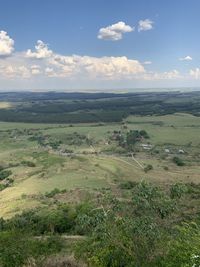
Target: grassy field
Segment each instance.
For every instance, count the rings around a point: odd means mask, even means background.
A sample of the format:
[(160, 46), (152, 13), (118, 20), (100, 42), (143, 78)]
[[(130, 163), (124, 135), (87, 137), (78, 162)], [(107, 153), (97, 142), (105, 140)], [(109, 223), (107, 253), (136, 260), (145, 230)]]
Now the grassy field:
[(155, 116), (147, 116), (143, 117), (131, 116), (126, 119), (128, 125), (131, 125), (130, 128), (144, 129), (149, 132), (153, 143), (158, 145), (163, 144), (170, 143), (176, 145), (186, 145), (191, 142), (193, 146), (200, 145), (200, 140), (199, 136), (200, 130), (200, 118), (187, 114), (173, 114), (175, 115)]
[[(0, 159), (1, 165), (12, 171), (10, 178), (14, 179), (11, 185), (0, 192), (0, 216), (9, 217), (25, 209), (35, 207), (39, 205), (50, 205), (52, 200), (45, 197), (45, 193), (49, 192), (56, 188), (60, 190), (66, 190), (60, 196), (63, 201), (71, 202), (87, 197), (87, 194), (101, 194), (102, 190), (119, 194), (119, 184), (124, 181), (139, 181), (144, 179), (160, 185), (168, 185), (174, 182), (181, 181), (185, 183), (192, 182), (199, 183), (200, 175), (200, 156), (199, 152), (200, 144), (200, 118), (185, 114), (173, 114), (175, 115), (157, 116), (130, 116), (122, 123), (98, 124), (76, 124), (75, 125), (10, 123), (4, 122), (0, 122)], [(151, 138), (146, 141), (152, 145), (152, 150), (143, 150), (140, 143), (136, 147), (135, 156), (136, 162), (126, 153), (119, 153), (120, 149), (115, 141), (108, 142), (114, 131), (120, 131), (125, 134), (130, 130), (146, 130)], [(29, 130), (44, 137), (49, 140), (58, 140), (62, 142), (58, 148), (54, 149), (48, 146), (44, 147), (34, 140), (30, 140), (30, 134)], [(180, 167), (175, 165), (172, 161), (173, 156), (178, 156), (185, 162), (185, 166)], [(153, 166), (152, 170), (146, 173), (136, 161), (137, 161), (145, 167), (149, 164)], [(26, 166), (22, 165), (25, 160), (34, 163), (34, 167)], [(73, 150), (73, 154), (68, 155), (61, 152), (65, 149)], [(75, 140), (84, 137), (77, 143), (70, 144), (68, 140)], [(179, 149), (184, 150), (183, 154), (178, 153)], [(86, 143), (86, 138), (92, 142)], [(168, 153), (165, 152), (165, 148), (169, 149)], [(77, 133), (81, 136), (77, 138)]]

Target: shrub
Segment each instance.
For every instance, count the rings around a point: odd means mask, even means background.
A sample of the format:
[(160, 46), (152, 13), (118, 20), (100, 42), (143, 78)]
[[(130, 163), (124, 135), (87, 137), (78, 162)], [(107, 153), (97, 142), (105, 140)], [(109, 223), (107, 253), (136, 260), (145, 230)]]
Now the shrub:
[(57, 209), (50, 208), (48, 209), (43, 208), (39, 209), (36, 209), (24, 212), (21, 214), (16, 215), (12, 218), (6, 222), (4, 230), (19, 230), (23, 229), (24, 232), (33, 233), (37, 235), (48, 233), (53, 233), (51, 234), (60, 233), (67, 233), (71, 232), (74, 227), (74, 224), (76, 216), (75, 210), (63, 204), (58, 206)]
[(174, 163), (178, 166), (184, 166), (185, 164), (182, 159), (181, 159), (178, 157), (173, 157), (173, 159), (172, 159)]
[(134, 188), (137, 184), (137, 182), (131, 181), (126, 181), (120, 184), (120, 186), (121, 189), (130, 189)]
[(10, 176), (12, 173), (12, 171), (8, 170), (4, 170), (0, 171), (0, 180), (3, 180)]
[(181, 197), (183, 194), (188, 192), (188, 189), (186, 185), (184, 184), (177, 183), (173, 185), (172, 185), (170, 189), (170, 196), (172, 199), (177, 198), (181, 198)]
[(142, 137), (146, 139), (149, 139), (150, 138), (148, 134), (145, 130), (142, 130), (139, 132)]
[(36, 166), (34, 162), (28, 161), (22, 161), (21, 163), (23, 166), (34, 167)]
[(4, 190), (7, 186), (8, 188), (8, 185), (2, 184), (0, 184), (0, 191)]
[(146, 172), (147, 172), (153, 169), (153, 166), (149, 164), (144, 168), (145, 173)]
[(0, 232), (0, 266), (5, 267), (20, 267), (25, 265), (28, 261), (28, 259), (33, 258), (36, 260), (44, 259), (49, 255), (53, 253), (61, 251), (62, 245), (61, 240), (55, 237), (50, 237), (44, 240), (34, 239), (34, 238), (23, 233), (11, 231), (8, 232)]
[(55, 196), (56, 195), (60, 193), (65, 193), (68, 191), (65, 189), (61, 190), (57, 188), (53, 189), (52, 191), (45, 193), (45, 196), (50, 198)]

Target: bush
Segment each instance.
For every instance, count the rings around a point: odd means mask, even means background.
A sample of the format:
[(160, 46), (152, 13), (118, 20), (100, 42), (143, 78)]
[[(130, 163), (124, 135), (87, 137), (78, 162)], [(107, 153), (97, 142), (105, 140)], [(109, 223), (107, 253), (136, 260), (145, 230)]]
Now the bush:
[(134, 188), (137, 184), (137, 182), (131, 181), (127, 181), (120, 184), (120, 186), (121, 189), (130, 189)]
[(173, 185), (172, 185), (170, 189), (170, 197), (173, 199), (177, 198), (181, 198), (181, 197), (183, 194), (188, 192), (188, 189), (186, 185), (184, 184), (177, 183)]
[(182, 159), (178, 158), (180, 157), (175, 157), (171, 160), (178, 166), (184, 166), (185, 164)]
[(53, 189), (52, 191), (45, 193), (45, 196), (49, 198), (53, 197), (58, 194), (61, 193), (65, 193), (68, 191), (65, 189), (61, 190), (57, 188)]
[(8, 232), (0, 232), (0, 266), (5, 267), (19, 267), (24, 266), (27, 262), (29, 258), (33, 258), (36, 260), (44, 259), (47, 256), (53, 253), (61, 251), (62, 244), (59, 238), (53, 237), (48, 238), (44, 240), (35, 239), (31, 236), (27, 235), (23, 233), (12, 231)]
[(36, 167), (35, 163), (30, 161), (23, 161), (20, 163), (24, 166), (32, 167)]
[(35, 233), (33, 234), (39, 235), (49, 233), (53, 234), (58, 233), (67, 233), (71, 232), (74, 227), (74, 224), (76, 216), (74, 209), (70, 208), (66, 205), (62, 204), (64, 205), (60, 205), (55, 209), (44, 209), (44, 208), (27, 211), (20, 214), (14, 216), (14, 217), (7, 221), (3, 228), (6, 230), (19, 230), (23, 229), (24, 232)]
[(150, 185), (144, 182), (137, 184), (132, 191), (133, 199), (128, 202), (123, 202), (114, 198), (110, 199), (109, 207), (100, 209), (93, 209), (84, 216), (82, 214), (81, 226), (87, 221), (88, 225), (87, 233), (88, 237), (78, 244), (77, 243), (76, 256), (85, 260), (88, 266), (97, 267), (133, 267), (137, 266), (144, 267), (155, 267), (162, 266), (156, 261), (165, 251), (165, 247), (161, 244), (167, 241), (163, 230), (167, 228), (165, 223), (174, 209), (174, 203), (167, 195), (158, 188)]
[(0, 180), (3, 180), (10, 176), (12, 173), (12, 171), (8, 170), (4, 170), (0, 171)]
[(149, 139), (150, 138), (148, 134), (145, 130), (142, 130), (139, 132), (142, 137), (146, 139)]
[(177, 266), (184, 266), (182, 267), (191, 266), (196, 267), (200, 266), (200, 253), (199, 255), (200, 247), (200, 230), (199, 225), (198, 225), (194, 223), (185, 223), (180, 226), (176, 226), (176, 231), (174, 235), (171, 239), (171, 242), (168, 242), (168, 249), (165, 250), (169, 253), (167, 253), (163, 260), (163, 264), (162, 266), (172, 267)]
[(7, 189), (8, 185), (2, 184), (0, 184), (0, 191), (3, 191), (6, 187)]
[(153, 166), (149, 164), (144, 168), (145, 173), (146, 172), (147, 172), (153, 169)]

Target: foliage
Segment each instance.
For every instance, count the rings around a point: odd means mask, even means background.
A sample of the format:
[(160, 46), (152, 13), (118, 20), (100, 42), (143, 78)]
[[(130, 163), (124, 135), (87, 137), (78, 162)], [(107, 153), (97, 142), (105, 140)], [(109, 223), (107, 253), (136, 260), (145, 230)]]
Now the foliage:
[(185, 184), (177, 183), (175, 184), (173, 184), (170, 188), (170, 194), (171, 198), (181, 198), (182, 195), (188, 192), (188, 189), (186, 185)]
[(126, 182), (122, 182), (120, 185), (120, 188), (123, 189), (130, 189), (134, 188), (137, 184), (136, 182), (132, 181), (124, 181)]
[(33, 257), (34, 259), (39, 260), (42, 255), (42, 259), (43, 258), (50, 254), (60, 251), (62, 247), (62, 243), (58, 239), (54, 238), (49, 238), (45, 240), (37, 240), (27, 235), (22, 234), (19, 232), (15, 232), (11, 231), (9, 232), (0, 232), (0, 266), (5, 267), (19, 267), (24, 266), (28, 259)]
[(139, 131), (137, 130), (132, 130), (128, 132), (126, 138), (126, 143), (128, 147), (129, 145), (129, 147), (134, 145), (136, 142), (141, 140), (141, 136)]
[(8, 185), (6, 184), (0, 184), (0, 191), (1, 191), (8, 187)]
[(168, 248), (166, 248), (166, 250), (168, 249), (166, 257), (163, 258), (162, 265), (164, 267), (172, 267), (176, 266), (185, 267), (196, 267), (200, 266), (200, 226), (194, 223), (184, 223), (183, 225), (179, 226), (177, 226), (171, 240), (168, 244)]
[(147, 172), (153, 169), (153, 166), (151, 164), (147, 164), (149, 165), (145, 166), (144, 171)]
[(182, 159), (181, 159), (178, 157), (173, 157), (173, 159), (172, 159), (174, 163), (178, 166), (184, 166), (185, 164)]
[[(133, 198), (131, 203), (122, 203), (116, 200), (112, 199), (109, 209), (105, 210), (101, 210), (102, 218), (100, 221), (97, 216), (94, 224), (90, 224), (89, 239), (81, 243), (77, 248), (76, 255), (84, 259), (90, 266), (97, 267), (116, 267), (120, 266), (127, 267), (135, 267), (139, 266), (144, 267), (157, 266), (156, 263), (159, 253), (163, 250), (162, 241), (165, 235), (166, 235), (165, 224), (167, 217), (174, 211), (174, 205), (171, 199), (157, 188), (143, 182), (133, 187)], [(90, 222), (91, 218), (84, 218)]]
[(59, 205), (56, 209), (52, 208), (52, 209), (41, 209), (26, 211), (21, 214), (15, 216), (9, 220), (4, 223), (4, 228), (2, 229), (9, 230), (15, 229), (13, 230), (21, 229), (25, 232), (31, 232), (39, 235), (49, 233), (53, 234), (58, 233), (64, 233), (72, 231), (75, 222), (76, 214), (74, 210), (63, 204), (64, 205)]
[(21, 163), (23, 166), (34, 167), (37, 165), (33, 162), (25, 160), (24, 160), (22, 161), (21, 162)]
[(146, 139), (149, 139), (150, 138), (148, 134), (145, 130), (142, 130), (139, 132), (142, 137)]
[[(34, 258), (36, 263), (44, 259), (49, 255), (60, 250), (62, 246), (61, 238), (56, 236), (47, 240), (46, 235), (68, 233), (88, 236), (75, 244), (75, 254), (77, 258), (82, 260), (90, 267), (168, 267), (176, 266), (179, 267), (190, 267), (199, 266), (200, 262), (200, 229), (198, 223), (184, 223), (174, 227), (174, 211), (177, 211), (180, 199), (188, 192), (188, 188), (200, 189), (197, 185), (186, 185), (178, 183), (171, 186), (169, 191), (165, 191), (144, 181), (137, 183), (127, 182), (121, 185), (125, 189), (129, 189), (130, 199), (125, 201), (115, 197), (107, 193), (101, 202), (95, 203), (91, 201), (87, 201), (72, 207), (67, 205), (57, 203), (57, 207), (33, 210), (15, 216), (9, 220), (0, 219), (0, 266), (5, 267), (19, 267), (25, 265), (30, 258)], [(55, 189), (51, 194), (56, 194), (59, 190)], [(35, 239), (35, 235), (40, 237)]]
[(3, 180), (9, 177), (12, 173), (12, 171), (10, 170), (4, 170), (0, 171), (0, 180)]
[(51, 198), (60, 193), (64, 193), (67, 191), (65, 189), (61, 190), (57, 188), (56, 188), (51, 191), (46, 193), (45, 196), (49, 198)]

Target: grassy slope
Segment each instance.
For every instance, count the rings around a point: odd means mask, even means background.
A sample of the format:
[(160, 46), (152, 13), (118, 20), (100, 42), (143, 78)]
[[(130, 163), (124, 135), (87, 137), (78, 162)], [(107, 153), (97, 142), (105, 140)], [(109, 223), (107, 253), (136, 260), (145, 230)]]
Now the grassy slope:
[[(200, 170), (198, 148), (200, 144), (200, 118), (184, 114), (177, 114), (168, 116), (134, 117), (132, 116), (126, 119), (128, 129), (145, 129), (149, 133), (151, 137), (149, 141), (160, 149), (160, 154), (152, 156), (149, 152), (140, 152), (135, 157), (143, 164), (152, 164), (154, 168), (152, 171), (146, 174), (131, 158), (118, 158), (114, 156), (94, 155), (76, 156), (72, 158), (60, 156), (46, 151), (38, 146), (35, 142), (31, 142), (25, 137), (9, 138), (5, 133), (1, 136), (0, 145), (0, 160), (1, 164), (12, 163), (19, 163), (23, 160), (29, 160), (37, 163), (35, 168), (20, 166), (12, 167), (14, 185), (0, 192), (0, 216), (8, 217), (15, 213), (27, 208), (34, 207), (38, 205), (49, 205), (40, 195), (50, 191), (56, 187), (60, 189), (67, 189), (66, 198), (73, 199), (74, 190), (84, 189), (90, 191), (99, 191), (103, 188), (115, 191), (120, 180), (137, 180), (146, 179), (153, 182), (161, 184), (168, 184), (175, 181), (194, 182), (198, 183)], [(54, 125), (14, 123), (0, 123), (0, 130), (34, 128), (41, 129), (43, 133), (62, 140), (65, 142), (65, 136), (70, 133), (76, 132), (87, 135), (99, 143), (95, 146), (100, 150), (105, 148), (105, 141), (112, 131), (122, 129), (122, 124), (114, 124), (99, 126), (84, 124), (75, 125), (73, 127)], [(177, 145), (189, 153), (183, 156), (184, 160), (187, 162), (187, 166), (181, 168), (174, 165), (171, 161), (170, 156), (163, 157), (163, 150), (167, 143)], [(81, 146), (73, 146), (74, 151), (90, 150), (90, 147), (83, 145)], [(163, 166), (168, 166), (169, 170), (165, 171)], [(161, 123), (155, 126), (155, 122)], [(191, 146), (187, 145), (192, 142)]]

